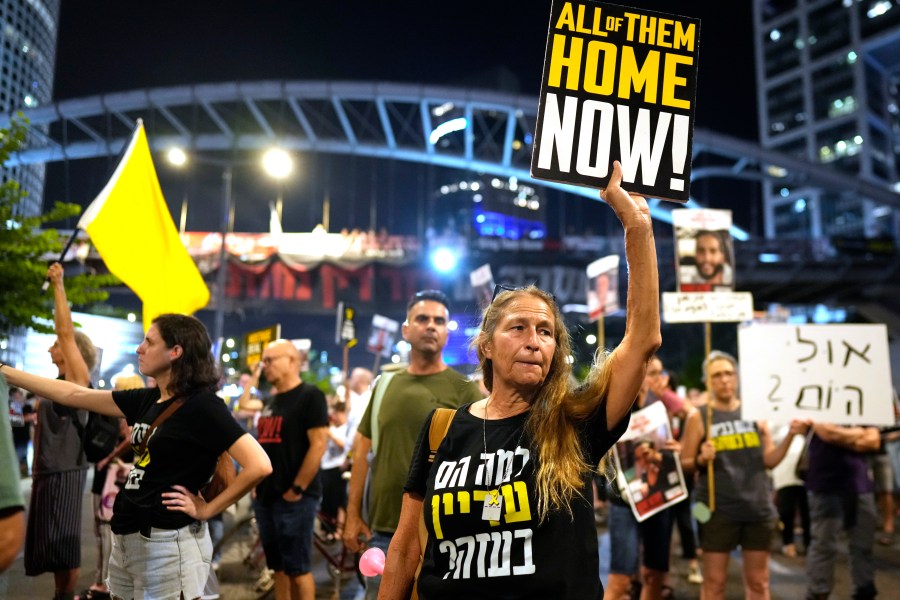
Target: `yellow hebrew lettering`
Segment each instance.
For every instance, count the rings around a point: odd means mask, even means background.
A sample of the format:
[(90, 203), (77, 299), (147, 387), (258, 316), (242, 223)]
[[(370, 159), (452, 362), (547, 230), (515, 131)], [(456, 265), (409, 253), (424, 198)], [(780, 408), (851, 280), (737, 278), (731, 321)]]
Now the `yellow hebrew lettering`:
[[(505, 519), (506, 523), (522, 522), (531, 520), (531, 516), (526, 484), (521, 481), (516, 481), (511, 484), (505, 484), (501, 488), (504, 497), (505, 509)], [(515, 510), (516, 502), (517, 496), (519, 509)]]
[(460, 514), (466, 514), (470, 513), (470, 495), (468, 491), (457, 491), (457, 500), (459, 504), (460, 508)]
[(442, 529), (440, 523), (440, 514), (439, 509), (440, 503), (440, 499), (438, 495), (434, 495), (432, 498), (432, 519), (436, 539), (443, 539)]

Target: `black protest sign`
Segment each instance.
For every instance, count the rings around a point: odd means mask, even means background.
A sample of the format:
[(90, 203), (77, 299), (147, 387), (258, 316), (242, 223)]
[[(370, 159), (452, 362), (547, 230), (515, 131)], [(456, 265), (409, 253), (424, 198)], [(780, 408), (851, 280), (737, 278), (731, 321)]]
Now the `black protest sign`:
[(554, 0), (552, 5), (530, 174), (535, 178), (600, 188), (609, 183), (612, 162), (619, 159), (623, 168), (623, 187), (634, 193), (681, 202), (689, 200), (691, 142), (695, 110), (700, 20), (586, 0)]

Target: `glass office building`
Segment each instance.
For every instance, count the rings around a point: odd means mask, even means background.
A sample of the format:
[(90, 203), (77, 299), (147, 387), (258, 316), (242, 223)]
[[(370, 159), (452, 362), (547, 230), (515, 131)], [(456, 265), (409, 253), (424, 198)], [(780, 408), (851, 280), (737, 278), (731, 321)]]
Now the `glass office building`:
[[(51, 102), (52, 96), (60, 4), (60, 0), (0, 0), (0, 111), (10, 114), (22, 109), (35, 107)], [(3, 182), (10, 178), (16, 179), (28, 194), (21, 207), (26, 214), (37, 214), (41, 213), (45, 168), (43, 164), (34, 164), (3, 170)], [(30, 135), (41, 135), (38, 130)]]
[[(755, 42), (760, 144), (765, 148), (778, 151), (846, 173), (848, 177), (859, 178), (900, 191), (900, 0), (754, 0)], [(853, 238), (900, 237), (900, 209), (838, 190), (779, 184), (776, 179), (763, 184), (766, 238)]]

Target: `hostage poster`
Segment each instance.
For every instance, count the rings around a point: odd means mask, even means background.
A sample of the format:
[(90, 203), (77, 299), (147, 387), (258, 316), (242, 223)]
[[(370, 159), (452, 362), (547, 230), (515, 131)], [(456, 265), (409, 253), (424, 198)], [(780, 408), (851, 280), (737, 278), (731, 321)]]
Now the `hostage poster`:
[(698, 64), (700, 20), (587, 0), (554, 0), (552, 4), (530, 173), (536, 178), (598, 188), (608, 185), (613, 159), (622, 162), (625, 188), (634, 193), (681, 202), (689, 200), (692, 142)]
[(647, 407), (632, 413), (628, 430), (615, 445), (613, 454), (615, 459), (619, 487), (631, 507), (636, 519), (640, 522), (661, 511), (687, 498), (687, 492), (678, 454), (664, 449), (672, 437), (667, 413), (663, 402), (656, 402)]

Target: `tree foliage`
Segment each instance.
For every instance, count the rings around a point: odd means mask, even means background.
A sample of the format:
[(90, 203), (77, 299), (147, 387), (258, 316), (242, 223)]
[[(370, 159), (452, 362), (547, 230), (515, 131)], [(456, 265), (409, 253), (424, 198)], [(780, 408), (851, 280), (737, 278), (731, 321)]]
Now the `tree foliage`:
[[(14, 328), (25, 327), (43, 333), (52, 333), (52, 293), (43, 294), (41, 289), (49, 265), (47, 257), (60, 252), (63, 247), (56, 229), (44, 228), (45, 224), (57, 222), (78, 215), (82, 209), (76, 204), (57, 202), (48, 212), (34, 216), (23, 215), (20, 203), (27, 194), (14, 179), (10, 178), (0, 186), (0, 284), (2, 288), (0, 295), (0, 336), (6, 337)], [(84, 305), (106, 300), (109, 293), (102, 288), (120, 283), (113, 275), (82, 274), (67, 278), (65, 282), (68, 300), (74, 305)], [(5, 165), (11, 155), (23, 146), (27, 131), (27, 121), (20, 116), (12, 120), (9, 128), (0, 128), (0, 165)]]

